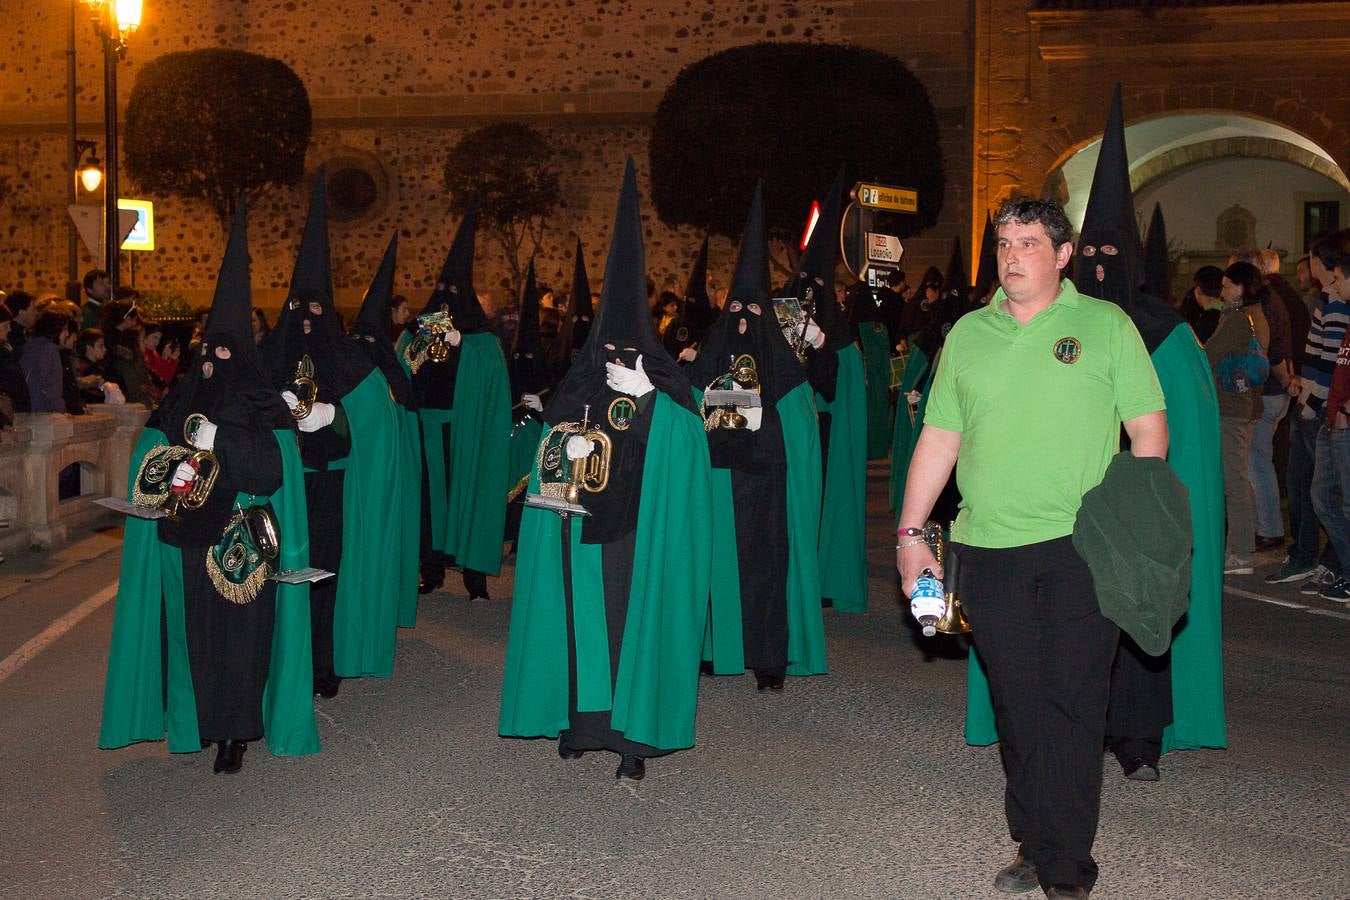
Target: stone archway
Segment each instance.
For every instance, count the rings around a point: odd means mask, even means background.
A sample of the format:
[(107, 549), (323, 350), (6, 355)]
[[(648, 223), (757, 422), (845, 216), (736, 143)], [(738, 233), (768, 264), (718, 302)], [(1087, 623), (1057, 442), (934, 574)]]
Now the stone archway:
[[(1231, 85), (1210, 85), (1198, 84), (1179, 87), (1141, 89), (1122, 93), (1122, 104), (1127, 127), (1160, 117), (1190, 114), (1243, 115), (1280, 125), (1314, 142), (1327, 153), (1343, 173), (1350, 172), (1350, 134), (1344, 127), (1299, 101), (1259, 90)], [(1042, 144), (1047, 158), (1054, 160), (1045, 171), (1058, 171), (1068, 159), (1101, 136), (1106, 109), (1104, 105), (1090, 114), (1081, 114), (1051, 131)]]
[(1287, 141), (1257, 136), (1242, 136), (1202, 141), (1174, 148), (1150, 158), (1130, 171), (1131, 190), (1137, 191), (1149, 183), (1170, 173), (1190, 166), (1227, 158), (1258, 158), (1287, 162), (1307, 168), (1324, 176), (1350, 191), (1350, 180), (1342, 170), (1323, 157)]

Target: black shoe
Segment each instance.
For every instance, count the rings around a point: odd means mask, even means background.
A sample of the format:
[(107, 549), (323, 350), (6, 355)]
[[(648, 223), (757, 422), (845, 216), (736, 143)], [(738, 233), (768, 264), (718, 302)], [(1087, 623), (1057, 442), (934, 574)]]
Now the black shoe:
[(645, 776), (645, 761), (639, 756), (624, 754), (621, 758), (620, 764), (616, 770), (615, 776), (617, 780), (625, 778), (636, 781), (642, 780)]
[(464, 569), (463, 574), (463, 581), (466, 592), (472, 602), (485, 602), (490, 600), (485, 573)]
[(338, 695), (342, 678), (335, 675), (324, 675), (322, 676), (316, 676), (314, 680), (314, 694), (325, 699), (332, 699)]
[(713, 664), (711, 661), (702, 661), (700, 664), (700, 674), (706, 676), (712, 676), (715, 674)]
[(574, 749), (568, 746), (563, 738), (560, 736), (558, 740), (558, 746), (557, 746), (559, 757), (564, 760), (570, 761), (580, 759), (586, 751)]
[(1071, 885), (1054, 885), (1046, 890), (1046, 898), (1087, 898), (1088, 894), (1087, 890), (1081, 886)]
[(1008, 893), (1022, 893), (1031, 891), (1039, 887), (1037, 870), (1034, 863), (1024, 858), (1019, 852), (1014, 861), (997, 872), (994, 881), (994, 886), (999, 892)]
[(1135, 757), (1122, 766), (1123, 774), (1126, 779), (1137, 781), (1155, 782), (1160, 780), (1160, 773), (1156, 764), (1151, 764), (1141, 757)]
[(783, 691), (785, 680), (783, 675), (779, 674), (763, 674), (756, 672), (757, 685), (757, 689), (761, 692), (768, 690), (779, 692)]
[(218, 743), (219, 748), (213, 769), (215, 773), (235, 774), (241, 770), (243, 758), (247, 745), (245, 741), (239, 740), (225, 740)]
[(443, 579), (439, 580), (428, 579), (428, 578), (419, 574), (418, 593), (422, 595), (430, 593), (440, 588), (444, 584)]

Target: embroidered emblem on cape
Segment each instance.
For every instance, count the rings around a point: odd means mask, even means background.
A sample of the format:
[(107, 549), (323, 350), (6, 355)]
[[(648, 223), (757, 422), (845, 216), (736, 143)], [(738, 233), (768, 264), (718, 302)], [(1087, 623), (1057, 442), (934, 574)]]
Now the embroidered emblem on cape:
[(1081, 344), (1078, 339), (1071, 337), (1064, 337), (1055, 343), (1053, 350), (1054, 356), (1064, 364), (1073, 364), (1081, 357)]
[(689, 337), (689, 332), (688, 328), (684, 326), (680, 326), (676, 332), (676, 340), (683, 343), (687, 341)]
[(617, 431), (624, 431), (630, 429), (632, 420), (637, 412), (635, 403), (629, 397), (620, 397), (613, 400), (608, 409), (607, 418), (610, 425)]

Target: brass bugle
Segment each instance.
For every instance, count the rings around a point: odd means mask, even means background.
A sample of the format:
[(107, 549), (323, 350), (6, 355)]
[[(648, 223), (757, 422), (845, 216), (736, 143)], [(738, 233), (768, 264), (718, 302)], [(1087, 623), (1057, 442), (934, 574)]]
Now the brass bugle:
[(208, 450), (196, 450), (183, 460), (191, 464), (198, 474), (186, 492), (170, 491), (163, 508), (166, 517), (176, 521), (182, 509), (195, 510), (200, 508), (208, 499), (219, 474), (219, 463), (214, 453)]

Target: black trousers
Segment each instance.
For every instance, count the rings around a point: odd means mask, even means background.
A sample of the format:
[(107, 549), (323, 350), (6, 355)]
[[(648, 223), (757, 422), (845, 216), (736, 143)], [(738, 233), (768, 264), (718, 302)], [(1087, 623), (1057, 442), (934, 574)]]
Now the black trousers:
[(1042, 888), (1057, 884), (1093, 888), (1098, 870), (1091, 853), (1099, 817), (1104, 738), (1111, 670), (1120, 630), (1100, 613), (1089, 568), (1073, 547), (1069, 537), (1019, 547), (994, 549), (960, 546), (959, 595), (972, 626), (974, 643), (987, 669), (1007, 782), (1005, 801), (1008, 825), (1024, 856), (1036, 864)]

